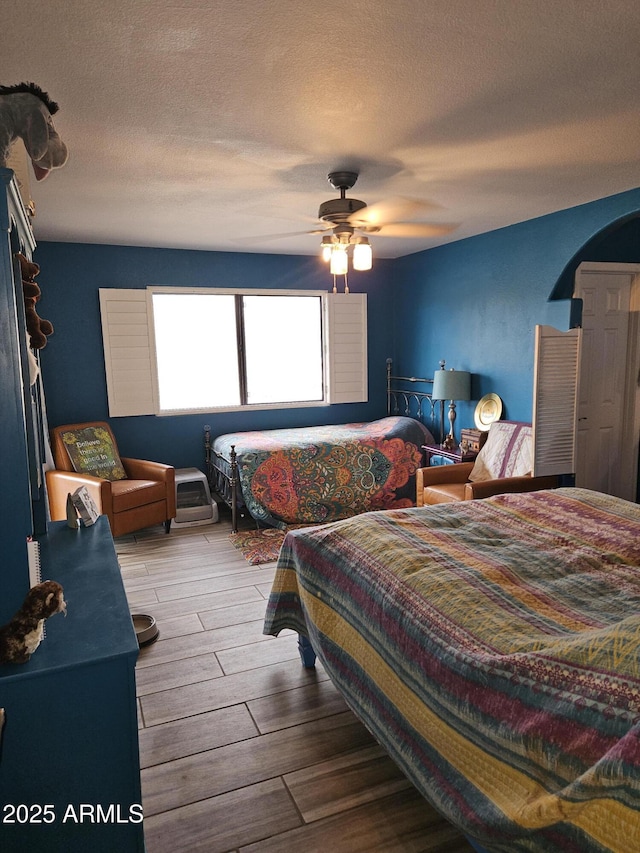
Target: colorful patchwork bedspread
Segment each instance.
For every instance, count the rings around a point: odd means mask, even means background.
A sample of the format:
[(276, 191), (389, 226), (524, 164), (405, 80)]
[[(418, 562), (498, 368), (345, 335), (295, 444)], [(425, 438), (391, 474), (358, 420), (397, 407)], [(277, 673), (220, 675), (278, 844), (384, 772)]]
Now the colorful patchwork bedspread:
[(640, 506), (579, 488), (556, 490), (371, 514), (286, 534), (267, 611), (265, 634), (291, 628), (308, 636), (318, 656), (350, 706), (430, 802), (473, 840), (492, 853), (591, 853), (640, 851)]
[(294, 524), (322, 523), (355, 515), (366, 511), (414, 506), (415, 502), (415, 472), (422, 462), (421, 445), (434, 442), (430, 432), (418, 421), (408, 417), (394, 416), (367, 423), (234, 433), (218, 437), (213, 444), (213, 450), (229, 460), (231, 445), (235, 446), (238, 459), (238, 476), (244, 504), (255, 519), (278, 527)]

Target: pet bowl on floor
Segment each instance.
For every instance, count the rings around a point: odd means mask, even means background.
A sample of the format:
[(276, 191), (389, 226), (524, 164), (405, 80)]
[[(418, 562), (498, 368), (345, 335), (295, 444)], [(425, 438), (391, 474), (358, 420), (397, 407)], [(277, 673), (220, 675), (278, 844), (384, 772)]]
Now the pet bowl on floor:
[(148, 645), (156, 640), (159, 635), (159, 630), (155, 618), (149, 615), (139, 614), (132, 614), (133, 625), (137, 636), (139, 648)]

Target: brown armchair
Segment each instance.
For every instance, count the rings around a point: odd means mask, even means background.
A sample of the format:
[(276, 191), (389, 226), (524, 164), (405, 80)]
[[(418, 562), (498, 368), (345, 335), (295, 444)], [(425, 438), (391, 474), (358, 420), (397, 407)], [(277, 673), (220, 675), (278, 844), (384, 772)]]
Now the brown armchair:
[(60, 426), (51, 430), (52, 451), (56, 468), (46, 471), (46, 478), (51, 520), (66, 520), (67, 496), (82, 485), (86, 486), (101, 513), (107, 515), (113, 536), (117, 537), (157, 524), (163, 524), (169, 533), (171, 520), (176, 514), (175, 470), (172, 466), (144, 460), (120, 457), (112, 431), (105, 421)]
[(531, 477), (531, 425), (499, 420), (490, 426), (488, 439), (474, 462), (438, 466), (418, 469), (416, 476), (416, 502), (417, 506), (484, 498), (499, 494), (527, 492), (557, 487), (559, 479), (555, 476)]

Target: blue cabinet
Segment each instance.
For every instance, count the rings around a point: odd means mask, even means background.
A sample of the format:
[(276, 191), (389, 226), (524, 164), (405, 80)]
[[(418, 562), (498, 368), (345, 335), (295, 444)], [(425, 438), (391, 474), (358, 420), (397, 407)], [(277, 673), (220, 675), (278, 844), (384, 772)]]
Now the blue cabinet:
[(32, 496), (37, 499), (37, 481), (32, 480), (28, 439), (34, 435), (30, 411), (26, 412), (30, 392), (23, 379), (28, 373), (21, 278), (15, 252), (22, 251), (28, 258), (36, 245), (10, 169), (0, 169), (0, 340), (0, 455), (2, 478), (0, 493), (0, 546), (2, 550), (0, 574), (0, 624), (4, 624), (20, 606), (29, 587), (26, 539), (34, 533)]
[[(0, 756), (0, 849), (5, 853), (31, 853), (38, 850), (48, 853), (144, 851), (135, 690), (135, 670), (138, 648), (106, 515), (91, 527), (72, 530), (63, 522), (52, 523), (42, 545), (43, 578), (57, 580), (64, 587), (68, 615), (57, 614), (46, 622), (46, 638), (27, 663), (0, 665), (0, 706), (5, 708), (6, 719)], [(49, 805), (46, 814), (38, 811)]]
[(0, 472), (0, 624), (6, 623), (21, 605), (29, 586), (26, 537), (36, 535), (41, 547), (42, 577), (62, 583), (68, 605), (68, 616), (57, 614), (47, 622), (45, 639), (27, 663), (0, 665), (0, 704), (6, 719), (0, 742), (0, 852), (5, 853), (85, 853), (144, 852), (135, 688), (135, 669), (138, 647), (107, 518), (103, 516), (90, 528), (71, 529), (64, 522), (46, 523), (46, 496), (41, 474), (43, 427), (38, 415), (40, 388), (30, 385), (20, 267), (14, 256), (19, 250), (29, 257), (36, 245), (10, 169), (0, 169), (0, 228)]

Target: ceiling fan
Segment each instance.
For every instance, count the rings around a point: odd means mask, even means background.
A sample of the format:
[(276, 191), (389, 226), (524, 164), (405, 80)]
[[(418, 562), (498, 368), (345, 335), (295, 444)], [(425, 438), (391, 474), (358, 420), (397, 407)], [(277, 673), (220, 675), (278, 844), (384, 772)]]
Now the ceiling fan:
[(433, 207), (429, 203), (403, 197), (397, 197), (368, 205), (364, 201), (346, 196), (347, 191), (353, 188), (359, 176), (358, 171), (340, 170), (330, 172), (327, 177), (332, 187), (340, 193), (339, 198), (329, 199), (321, 204), (318, 213), (318, 225), (310, 230), (266, 235), (259, 239), (279, 239), (296, 236), (322, 234), (321, 257), (330, 264), (331, 275), (346, 276), (349, 266), (349, 252), (351, 252), (353, 269), (367, 270), (372, 268), (372, 252), (368, 234), (401, 238), (437, 237), (445, 235), (456, 229), (458, 224), (417, 222), (405, 221)]
[(347, 198), (346, 192), (354, 186), (358, 177), (358, 172), (343, 170), (328, 173), (328, 180), (332, 187), (340, 192), (340, 197), (323, 202), (320, 206), (318, 217), (323, 226), (306, 233), (325, 233), (321, 245), (323, 260), (330, 262), (330, 270), (333, 275), (346, 275), (348, 268), (348, 249), (353, 246), (353, 268), (359, 270), (367, 270), (372, 268), (372, 251), (367, 234), (396, 237), (430, 237), (448, 234), (457, 226), (449, 224), (413, 223), (400, 220), (420, 213), (429, 207), (427, 203), (405, 198), (397, 198), (368, 205), (359, 199)]
[(422, 237), (439, 236), (449, 233), (458, 226), (449, 224), (415, 223), (397, 220), (415, 215), (429, 208), (428, 203), (406, 198), (396, 198), (369, 205), (358, 199), (346, 197), (346, 192), (354, 186), (359, 174), (354, 171), (335, 171), (328, 174), (328, 180), (332, 187), (340, 192), (340, 197), (323, 202), (320, 206), (318, 217), (326, 226), (307, 233), (321, 233), (325, 230), (347, 225), (358, 231), (368, 234), (375, 233), (383, 236), (402, 237)]

